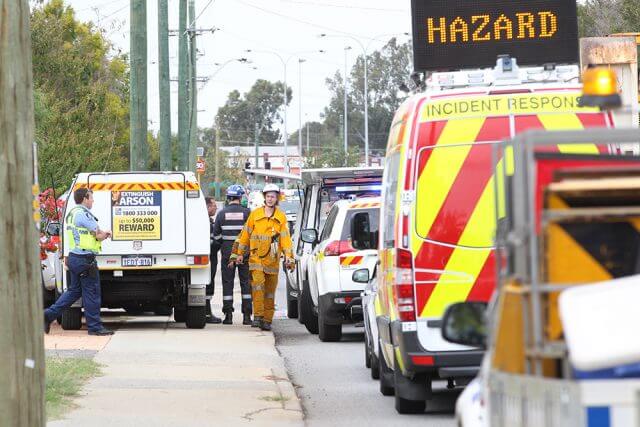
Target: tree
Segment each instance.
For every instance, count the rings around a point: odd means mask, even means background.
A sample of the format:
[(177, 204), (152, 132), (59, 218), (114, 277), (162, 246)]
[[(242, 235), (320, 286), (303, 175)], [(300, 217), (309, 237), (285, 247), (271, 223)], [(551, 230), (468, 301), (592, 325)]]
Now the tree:
[(115, 52), (100, 30), (91, 23), (83, 23), (76, 20), (73, 9), (64, 5), (63, 0), (52, 0), (43, 6), (34, 9), (31, 15), (33, 67), (36, 115), (36, 125), (35, 136), (38, 146), (40, 165), (40, 177), (49, 185), (52, 179), (59, 190), (68, 187), (74, 173), (81, 171), (116, 171), (128, 169), (129, 145), (129, 78), (126, 57)]
[(354, 167), (358, 165), (360, 161), (360, 153), (357, 147), (349, 147), (346, 156), (345, 155), (343, 142), (339, 139), (335, 139), (323, 146), (310, 151), (312, 152), (306, 157), (305, 168), (318, 168), (341, 167)]
[[(398, 96), (399, 87), (409, 76), (412, 70), (412, 49), (409, 43), (399, 44), (396, 38), (393, 38), (380, 50), (368, 55), (369, 142), (370, 150), (385, 150), (389, 131), (394, 114), (402, 101)], [(351, 70), (348, 85), (348, 128), (350, 145), (357, 142), (359, 147), (364, 147), (364, 56), (360, 54)], [(327, 127), (335, 136), (341, 135), (342, 117), (344, 113), (344, 82), (341, 73), (337, 70), (333, 78), (328, 78), (326, 82), (332, 97), (329, 105), (325, 109), (323, 116)]]
[[(280, 111), (285, 102), (283, 94), (284, 85), (280, 82), (273, 83), (259, 78), (248, 92), (242, 95), (236, 90), (229, 93), (227, 101), (218, 111), (216, 121), (220, 126), (223, 133), (223, 145), (236, 145), (249, 142), (253, 143), (255, 135), (255, 127), (257, 123), (260, 130), (260, 144), (273, 144), (281, 138), (281, 133), (275, 127), (283, 122)], [(286, 105), (291, 102), (291, 89), (288, 87)]]
[(587, 0), (582, 4), (578, 4), (578, 17), (580, 37), (587, 37), (604, 36), (615, 33), (634, 32), (640, 31), (640, 3), (636, 0)]
[(0, 0), (0, 154), (0, 188), (4, 189), (5, 202), (0, 210), (0, 347), (2, 351), (2, 362), (0, 366), (0, 413), (4, 424), (16, 426), (41, 426), (45, 424), (44, 407), (44, 374), (43, 319), (41, 282), (36, 225), (37, 217), (33, 205), (35, 201), (33, 187), (33, 127), (34, 113), (33, 109), (32, 76), (29, 30), (29, 6), (26, 0)]

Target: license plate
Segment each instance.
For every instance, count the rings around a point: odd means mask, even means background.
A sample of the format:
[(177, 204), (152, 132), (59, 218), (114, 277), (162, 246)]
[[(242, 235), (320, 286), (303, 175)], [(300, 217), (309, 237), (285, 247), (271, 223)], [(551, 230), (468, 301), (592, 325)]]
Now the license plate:
[(121, 262), (123, 267), (148, 267), (152, 266), (152, 256), (139, 256), (136, 255), (132, 256), (122, 256)]

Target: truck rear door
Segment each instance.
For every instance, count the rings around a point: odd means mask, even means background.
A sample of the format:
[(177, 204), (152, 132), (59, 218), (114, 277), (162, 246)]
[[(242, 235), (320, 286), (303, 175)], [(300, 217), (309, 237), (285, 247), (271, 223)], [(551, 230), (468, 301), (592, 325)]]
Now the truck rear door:
[(195, 192), (198, 184), (187, 182), (183, 173), (146, 173), (140, 174), (125, 173), (121, 174), (92, 174), (88, 176), (88, 185), (94, 192), (94, 206), (92, 210), (99, 219), (100, 228), (112, 230), (112, 238), (103, 243), (103, 255), (156, 254), (184, 254), (186, 250), (185, 211), (185, 192), (192, 188)]

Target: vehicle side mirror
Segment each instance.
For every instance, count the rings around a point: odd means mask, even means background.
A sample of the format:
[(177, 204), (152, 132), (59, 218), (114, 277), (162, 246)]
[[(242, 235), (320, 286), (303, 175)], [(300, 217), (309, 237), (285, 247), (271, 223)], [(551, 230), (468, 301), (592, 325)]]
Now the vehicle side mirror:
[(482, 348), (486, 348), (487, 333), (487, 323), (486, 318), (487, 304), (482, 302), (465, 302), (454, 304), (448, 307), (444, 315), (442, 323), (442, 337), (447, 341), (452, 343)]
[(352, 244), (353, 248), (357, 250), (372, 249), (371, 241), (370, 222), (369, 214), (366, 212), (359, 212), (353, 216), (351, 223), (351, 227), (350, 231)]
[(60, 234), (60, 223), (58, 222), (49, 222), (47, 226), (45, 232), (48, 236), (59, 236)]
[(301, 232), (300, 237), (303, 242), (313, 244), (317, 243), (318, 239), (318, 234), (317, 230), (313, 229), (306, 229)]
[(357, 283), (361, 283), (365, 284), (369, 282), (370, 278), (368, 269), (357, 269), (359, 270), (354, 271), (352, 275), (352, 278), (353, 282)]

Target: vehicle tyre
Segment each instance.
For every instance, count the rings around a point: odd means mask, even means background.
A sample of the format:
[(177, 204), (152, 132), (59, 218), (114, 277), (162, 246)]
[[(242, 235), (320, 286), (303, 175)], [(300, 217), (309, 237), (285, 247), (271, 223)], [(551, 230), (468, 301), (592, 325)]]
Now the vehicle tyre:
[(186, 323), (186, 327), (190, 329), (201, 329), (205, 327), (206, 323), (206, 306), (187, 306), (186, 317), (185, 321)]
[(310, 288), (309, 290), (308, 280), (303, 280), (303, 288), (301, 296), (301, 303), (300, 310), (299, 314), (303, 316), (303, 322), (307, 330), (312, 334), (319, 334), (318, 323), (318, 317), (314, 310), (313, 301), (310, 294)]
[(160, 305), (162, 306), (157, 306), (154, 311), (154, 314), (158, 316), (171, 316), (173, 311), (173, 310), (171, 306), (164, 306)]
[(294, 319), (298, 318), (298, 303), (297, 298), (291, 297), (290, 293), (292, 289), (290, 285), (289, 279), (285, 272), (286, 283), (287, 299), (287, 317), (290, 319)]
[(380, 392), (385, 396), (390, 396), (394, 395), (395, 391), (393, 380), (393, 371), (387, 366), (384, 358), (382, 354), (380, 348), (378, 356), (379, 375), (380, 383)]
[(342, 334), (342, 325), (336, 325), (326, 324), (323, 320), (321, 315), (318, 322), (318, 331), (319, 337), (322, 342), (336, 342), (341, 340)]
[(426, 401), (417, 401), (405, 399), (400, 397), (396, 394), (395, 397), (395, 407), (396, 411), (400, 414), (419, 414), (424, 412), (426, 407)]
[(82, 315), (81, 308), (73, 307), (63, 311), (61, 318), (61, 325), (64, 330), (77, 330), (81, 329), (82, 323)]
[(367, 333), (365, 332), (364, 346), (365, 360), (365, 364), (366, 368), (371, 369), (372, 365), (371, 364), (371, 354), (368, 337), (367, 338)]
[(186, 319), (186, 315), (187, 311), (184, 309), (176, 309), (178, 308), (174, 309), (174, 318), (175, 322), (180, 323), (184, 323)]
[(380, 370), (378, 358), (375, 354), (371, 354), (371, 371), (370, 369), (371, 378), (375, 380), (379, 380), (380, 378)]
[(43, 306), (45, 309), (49, 307), (54, 304), (57, 298), (55, 290), (48, 290), (43, 288)]

